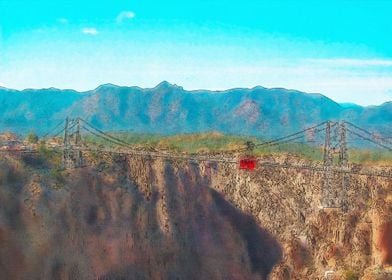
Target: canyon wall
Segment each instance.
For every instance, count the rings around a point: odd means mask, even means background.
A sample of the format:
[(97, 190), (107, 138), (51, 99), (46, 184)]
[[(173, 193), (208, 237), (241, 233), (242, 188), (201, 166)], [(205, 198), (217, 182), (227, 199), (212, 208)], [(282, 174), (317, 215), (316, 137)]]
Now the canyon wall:
[[(242, 211), (250, 214), (274, 236), (278, 239), (283, 248), (284, 254), (284, 260), (274, 271), (271, 279), (322, 279), (328, 270), (333, 279), (392, 279), (392, 274), (385, 271), (392, 265), (391, 258), (392, 247), (391, 243), (392, 199), (392, 179), (386, 178), (352, 175), (347, 176), (347, 196), (348, 211), (344, 212), (339, 209), (322, 209), (320, 202), (324, 177), (322, 173), (306, 170), (260, 167), (254, 172), (242, 171), (235, 165), (228, 165), (215, 168), (202, 168), (206, 174), (211, 172), (212, 183), (211, 187), (215, 189)], [(336, 175), (332, 185), (338, 198), (341, 193), (342, 175)], [(299, 159), (290, 159), (298, 163)]]
[[(240, 170), (237, 164), (207, 162), (193, 163), (176, 161), (169, 164), (179, 176), (184, 176), (184, 172), (190, 169), (195, 170), (196, 177), (192, 177), (184, 186), (207, 186), (212, 189), (212, 193), (228, 201), (237, 209), (254, 217), (260, 226), (266, 229), (276, 238), (283, 249), (283, 260), (274, 269), (270, 279), (322, 279), (329, 274), (330, 279), (392, 279), (391, 264), (392, 248), (391, 244), (392, 204), (392, 179), (383, 177), (374, 177), (354, 174), (346, 176), (347, 188), (346, 198), (348, 210), (334, 209), (323, 209), (321, 205), (324, 174), (316, 171), (258, 166), (257, 170), (253, 171)], [(152, 193), (151, 176), (145, 176), (145, 170), (157, 168), (149, 161), (142, 161), (148, 166), (141, 166), (139, 158), (128, 159), (131, 176), (147, 197)], [(337, 199), (341, 198), (343, 174), (334, 174), (331, 182), (332, 194), (334, 191)], [(279, 163), (306, 164), (302, 158), (284, 156), (265, 159)], [(355, 171), (369, 171), (369, 167), (354, 166)], [(372, 167), (372, 171), (391, 171), (390, 168)]]
[[(390, 269), (391, 261), (392, 181), (387, 178), (349, 175), (348, 180), (348, 211), (320, 209), (323, 173), (291, 169), (280, 169), (260, 166), (254, 171), (239, 170), (237, 164), (198, 163), (129, 157), (105, 158), (105, 165), (97, 158), (90, 167), (57, 172), (34, 160), (6, 158), (0, 161), (0, 273), (7, 279), (268, 279), (278, 280), (283, 279), (322, 279), (330, 272), (331, 279), (392, 279)], [(335, 187), (339, 190), (339, 177)], [(300, 159), (290, 158), (298, 163)]]
[(210, 182), (201, 176), (197, 166), (187, 165), (180, 168), (173, 163), (158, 161), (141, 161), (135, 158), (128, 161), (115, 161), (103, 167), (99, 166), (63, 171), (49, 170), (41, 160), (17, 160), (9, 158), (0, 160), (0, 279), (198, 279), (266, 279), (275, 264), (279, 262), (282, 254), (280, 246), (273, 236), (261, 227), (251, 215), (245, 214), (226, 201), (219, 193), (209, 188)]

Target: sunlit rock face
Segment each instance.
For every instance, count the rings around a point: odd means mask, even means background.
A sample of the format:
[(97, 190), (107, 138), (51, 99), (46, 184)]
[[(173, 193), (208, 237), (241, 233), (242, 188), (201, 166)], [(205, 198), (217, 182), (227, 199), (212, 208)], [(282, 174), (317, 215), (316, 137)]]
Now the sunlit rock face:
[[(332, 271), (334, 279), (349, 279), (354, 276), (358, 279), (392, 279), (392, 268), (390, 263), (391, 251), (392, 189), (392, 180), (387, 177), (358, 176), (354, 174), (347, 176), (347, 192), (346, 196), (348, 207), (347, 212), (336, 209), (320, 209), (323, 180), (323, 173), (306, 170), (264, 167), (260, 163), (254, 171), (239, 170), (236, 164), (217, 165), (216, 168), (201, 168), (212, 180), (211, 186), (239, 209), (250, 214), (277, 239), (283, 250), (283, 261), (273, 269), (270, 280), (293, 279), (323, 279), (326, 272)], [(273, 155), (262, 159), (283, 163), (308, 164), (304, 159), (289, 155)], [(342, 189), (342, 175), (336, 175), (330, 187), (339, 197)], [(391, 172), (391, 167), (379, 167), (373, 166), (371, 170)], [(357, 166), (358, 170), (369, 168)]]
[(383, 265), (388, 265), (392, 266), (392, 221), (391, 221), (384, 223), (381, 227), (379, 233), (379, 246), (381, 250), (382, 260)]
[(0, 279), (265, 279), (282, 256), (280, 247), (276, 240), (256, 222), (252, 216), (243, 213), (231, 204), (218, 192), (210, 188), (210, 176), (202, 176), (198, 166), (187, 163), (181, 164), (159, 161), (141, 161), (136, 159), (111, 163), (109, 167), (98, 169), (91, 167), (59, 173), (45, 169), (37, 169), (37, 162), (31, 167), (18, 160), (6, 159), (0, 162)]

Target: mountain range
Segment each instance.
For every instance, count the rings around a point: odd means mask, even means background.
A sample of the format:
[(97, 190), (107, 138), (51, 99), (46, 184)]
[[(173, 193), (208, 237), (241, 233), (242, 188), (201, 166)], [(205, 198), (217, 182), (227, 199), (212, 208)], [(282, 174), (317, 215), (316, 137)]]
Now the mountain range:
[(320, 94), (307, 93), (281, 88), (266, 88), (259, 86), (252, 88), (239, 88), (222, 91), (197, 90), (188, 91), (179, 86), (163, 82), (153, 88), (125, 87), (108, 84), (102, 85), (92, 91), (78, 92), (73, 90), (45, 89), (27, 89), (22, 91), (0, 88), (0, 131), (12, 131), (22, 134), (33, 131), (41, 135), (47, 132), (67, 117), (82, 117), (97, 127), (106, 130), (124, 130), (136, 132), (168, 134), (217, 131), (228, 134), (252, 135), (269, 138), (284, 135), (327, 120), (346, 120), (366, 129), (386, 135), (392, 135), (392, 102), (387, 102), (379, 106), (370, 106), (364, 107), (353, 104), (340, 104)]

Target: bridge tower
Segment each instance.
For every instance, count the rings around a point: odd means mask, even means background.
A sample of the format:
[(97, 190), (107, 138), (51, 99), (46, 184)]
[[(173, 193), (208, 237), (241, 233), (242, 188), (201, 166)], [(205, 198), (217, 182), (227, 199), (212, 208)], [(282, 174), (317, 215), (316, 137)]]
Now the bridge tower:
[(337, 200), (334, 199), (332, 179), (333, 175), (332, 171), (333, 159), (333, 154), (331, 146), (331, 131), (333, 123), (328, 121), (326, 125), (325, 134), (324, 152), (323, 159), (324, 172), (323, 176), (322, 191), (321, 195), (322, 195), (321, 203), (323, 208), (335, 208), (334, 202)]
[(346, 172), (347, 170), (348, 172), (348, 159), (347, 138), (347, 133), (346, 126), (345, 122), (340, 122), (339, 125), (339, 135), (340, 133), (339, 142), (339, 166), (343, 172), (341, 180), (342, 180), (341, 199), (341, 206), (343, 211), (347, 213), (348, 207), (347, 195), (348, 187), (348, 176)]
[[(321, 203), (323, 208), (340, 208), (344, 211), (347, 211), (348, 206), (347, 197), (348, 175), (344, 172), (348, 170), (347, 133), (345, 122), (335, 122), (327, 121), (325, 132), (324, 155), (323, 161), (324, 167), (324, 174), (322, 186), (322, 196)], [(337, 176), (333, 169), (340, 168), (342, 171), (342, 175)], [(336, 154), (338, 154), (338, 158), (336, 159)], [(341, 185), (337, 182), (341, 181)], [(337, 163), (338, 166), (333, 166)]]
[(81, 143), (80, 122), (80, 118), (74, 119), (69, 119), (67, 116), (65, 123), (63, 143), (63, 155), (62, 162), (63, 168), (67, 169), (81, 167), (83, 164), (83, 157), (81, 149)]

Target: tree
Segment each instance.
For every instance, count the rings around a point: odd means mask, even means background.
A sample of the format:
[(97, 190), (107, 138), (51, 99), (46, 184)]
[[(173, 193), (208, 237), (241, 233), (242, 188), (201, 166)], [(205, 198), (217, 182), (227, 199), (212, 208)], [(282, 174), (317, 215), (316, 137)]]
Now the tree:
[(39, 139), (37, 135), (34, 133), (32, 132), (28, 134), (26, 138), (27, 142), (31, 144), (35, 144), (37, 143)]

